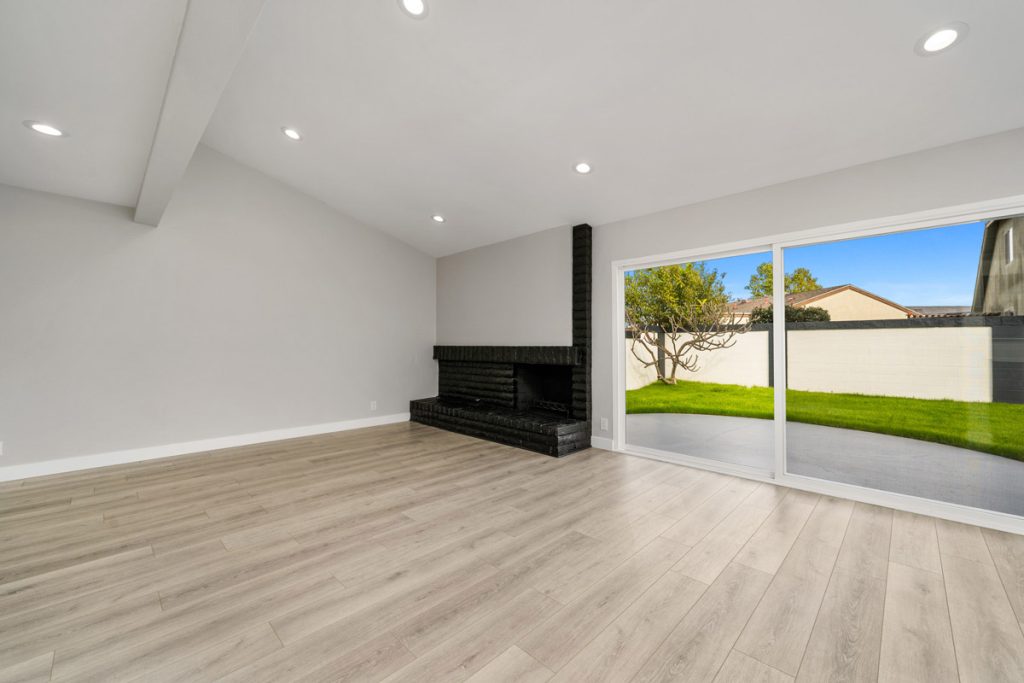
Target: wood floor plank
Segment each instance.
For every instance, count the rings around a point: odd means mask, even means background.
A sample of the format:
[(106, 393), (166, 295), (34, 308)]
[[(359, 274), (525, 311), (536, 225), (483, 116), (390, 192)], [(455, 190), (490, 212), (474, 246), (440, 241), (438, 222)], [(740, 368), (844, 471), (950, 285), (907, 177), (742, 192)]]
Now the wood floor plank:
[(730, 483), (730, 478), (724, 475), (706, 472), (702, 476), (692, 479), (687, 487), (683, 489), (682, 493), (678, 496), (659, 507), (655, 511), (663, 515), (679, 520), (686, 516)]
[(772, 574), (776, 573), (792, 547), (818, 502), (818, 496), (794, 491), (781, 502), (735, 557), (735, 562)]
[[(590, 531), (589, 535), (600, 540), (622, 543), (631, 542), (636, 545), (643, 546), (661, 535), (678, 520), (653, 512), (636, 519), (628, 520), (622, 520), (604, 525), (599, 529)], [(573, 528), (578, 531), (583, 531), (575, 524)]]
[(418, 654), (426, 653), (457, 632), (464, 624), (482, 619), (533, 585), (534, 579), (566, 563), (573, 564), (578, 556), (592, 552), (601, 545), (594, 545), (594, 540), (576, 532), (569, 532), (541, 547), (521, 561), (513, 564), (494, 575), (464, 586), (462, 591), (448, 597), (393, 629), (407, 648)]
[(838, 547), (842, 544), (852, 515), (854, 505), (853, 501), (826, 496), (822, 496), (816, 506), (799, 537), (812, 539)]
[[(174, 609), (205, 598), (227, 589), (235, 587), (263, 576), (296, 569), (306, 562), (316, 559), (327, 551), (316, 553), (317, 549), (302, 548), (293, 541), (288, 540), (258, 551), (237, 551), (228, 553), (216, 562), (207, 566), (201, 575), (188, 577), (182, 581), (162, 586), (159, 591), (162, 607), (166, 610)], [(358, 551), (354, 548), (348, 552)]]
[(790, 489), (765, 482), (761, 482), (748, 497), (744, 499), (743, 504), (749, 506), (763, 508), (770, 512), (777, 508), (782, 501), (792, 493)]
[(388, 630), (388, 626), (399, 620), (394, 611), (378, 614), (371, 610), (364, 611), (333, 621), (295, 642), (253, 661), (221, 679), (226, 683), (274, 683), (308, 678), (315, 680), (332, 676), (342, 678), (347, 675), (363, 675), (371, 668), (383, 677), (414, 660), (414, 655), (406, 650)]
[(677, 486), (662, 483), (653, 486), (639, 495), (630, 497), (619, 504), (611, 504), (599, 513), (592, 515), (582, 523), (576, 525), (577, 530), (589, 535), (600, 536), (606, 527), (624, 523), (629, 523), (647, 515), (683, 494)]
[(414, 605), (430, 604), (447, 596), (451, 591), (458, 592), (461, 587), (497, 573), (498, 569), (469, 557), (456, 557), (446, 561), (439, 560), (432, 566), (420, 571), (408, 570), (384, 577), (371, 585), (361, 584), (340, 592), (328, 599), (306, 608), (291, 611), (273, 620), (272, 624), (279, 637), (288, 645), (313, 632), (342, 618), (366, 609), (379, 608), (390, 601), (402, 601), (409, 608)]
[(890, 561), (936, 573), (941, 574), (938, 540), (934, 518), (898, 510), (894, 512), (890, 553)]
[(1024, 622), (1024, 536), (987, 529), (983, 529), (983, 535), (1010, 602), (1019, 621)]
[(857, 502), (854, 508), (840, 552), (836, 562), (836, 570), (867, 576), (884, 581), (888, 570), (893, 510)]
[(235, 596), (208, 604), (203, 608), (191, 605), (180, 611), (166, 612), (151, 619), (141, 619), (126, 629), (114, 630), (103, 629), (56, 651), (52, 679), (90, 680), (105, 681), (117, 679), (129, 679), (187, 656), (211, 642), (225, 639), (287, 610), (320, 603), (335, 594), (342, 587), (332, 578), (305, 581), (276, 588), (274, 582), (267, 582), (257, 599)]
[(736, 645), (737, 649), (776, 669), (793, 676), (797, 673), (830, 579), (839, 551), (841, 539), (852, 512), (852, 504), (823, 497), (819, 502), (744, 630)]
[(953, 637), (961, 681), (1024, 681), (1024, 637), (995, 567), (954, 555), (943, 554), (942, 561)]
[(618, 542), (608, 542), (598, 541), (594, 547), (569, 561), (553, 566), (547, 572), (536, 574), (531, 578), (530, 584), (540, 592), (566, 605), (587, 590), (596, 582), (627, 561), (649, 543), (644, 538), (638, 541), (629, 539)]
[(894, 562), (890, 564), (887, 581), (878, 679), (887, 683), (912, 683), (916, 681), (927, 681), (936, 683), (955, 682), (959, 680), (947, 605), (944, 583), (941, 575), (928, 570)]
[(707, 590), (706, 585), (676, 572), (667, 572), (630, 607), (617, 618), (561, 669), (552, 680), (561, 683), (607, 683), (631, 680), (673, 629)]
[(124, 576), (152, 570), (155, 561), (150, 547), (142, 547), (122, 553), (79, 564), (49, 573), (0, 584), (0, 612), (7, 617), (26, 610), (38, 609), (73, 596), (80, 596), (110, 586), (112, 582), (120, 582)]
[(385, 633), (337, 657), (328, 657), (328, 661), (311, 672), (296, 679), (305, 683), (341, 683), (361, 681), (378, 681), (416, 660), (415, 656), (407, 650), (393, 634)]
[(759, 487), (755, 482), (737, 479), (728, 482), (663, 534), (667, 538), (691, 546), (696, 545), (712, 529), (716, 526)]
[(129, 629), (139, 622), (158, 618), (162, 613), (155, 594), (145, 594), (132, 599), (123, 601), (113, 606), (86, 612), (67, 619), (37, 624), (32, 627), (4, 633), (4, 637), (0, 643), (0, 661), (14, 661), (28, 658), (59, 647), (69, 642), (99, 631), (116, 632)]
[(735, 642), (771, 580), (771, 575), (742, 565), (730, 564), (720, 575), (650, 657), (633, 680), (637, 682), (712, 680), (728, 656)]
[(553, 676), (553, 672), (546, 668), (528, 654), (516, 646), (512, 646), (467, 680), (470, 683), (490, 683), (498, 681), (505, 683), (545, 683)]
[(749, 683), (792, 683), (793, 677), (770, 667), (734, 649), (730, 654), (714, 679), (714, 683), (732, 683), (736, 682)]
[(160, 683), (198, 683), (217, 680), (255, 660), (281, 648), (282, 644), (268, 623), (260, 623), (225, 640), (206, 646), (179, 659), (169, 662), (163, 666), (146, 672), (134, 680), (141, 681), (160, 681)]
[(0, 664), (0, 683), (44, 683), (50, 680), (51, 669), (54, 653), (50, 651), (26, 660), (15, 662), (4, 660), (5, 664)]
[[(762, 525), (772, 511), (770, 507), (758, 504), (753, 506), (745, 502), (734, 510), (702, 539), (673, 567), (673, 571), (678, 571), (707, 584), (712, 584), (738, 553)], [(773, 497), (772, 501), (780, 500)]]
[(529, 589), (483, 619), (471, 623), (433, 650), (421, 656), (386, 679), (390, 683), (404, 682), (419, 683), (430, 681), (438, 683), (464, 681), (485, 666), (537, 623), (560, 608), (561, 604), (532, 589)]
[(936, 518), (935, 523), (940, 551), (942, 555), (956, 556), (984, 564), (993, 565), (992, 559), (980, 530), (978, 527)]
[(824, 680), (835, 681), (873, 681), (877, 679), (885, 595), (885, 579), (875, 578), (868, 573), (853, 572), (840, 568), (837, 564), (825, 595), (799, 670), (796, 680), (810, 683)]
[(654, 541), (533, 630), (519, 642), (521, 648), (545, 666), (554, 671), (561, 669), (572, 657), (606, 627), (640, 595), (686, 553), (687, 548), (664, 539)]

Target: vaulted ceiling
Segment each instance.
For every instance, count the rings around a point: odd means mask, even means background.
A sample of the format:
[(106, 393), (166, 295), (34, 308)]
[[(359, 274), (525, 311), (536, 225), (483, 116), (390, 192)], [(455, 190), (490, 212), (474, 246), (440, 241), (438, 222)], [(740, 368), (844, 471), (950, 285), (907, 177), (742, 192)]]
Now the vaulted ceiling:
[[(187, 0), (97, 0), (3, 0), (0, 9), (0, 183), (134, 207), (147, 163)], [(31, 133), (21, 123), (26, 120), (45, 121), (66, 131), (69, 137), (55, 140)]]
[[(203, 142), (431, 254), (441, 255), (581, 220), (598, 224), (839, 168), (1024, 126), (1024, 52), (1018, 48), (1024, 3), (969, 0), (754, 1), (726, 3), (637, 0), (430, 0), (426, 19), (411, 19), (394, 0), (268, 0), (209, 119)], [(184, 13), (185, 0), (8, 0), (0, 9), (0, 182), (128, 205), (137, 201)], [(954, 20), (969, 24), (967, 39), (945, 52), (922, 58), (913, 47), (929, 31)], [(20, 126), (24, 119), (60, 121), (72, 134), (64, 140), (42, 140)], [(294, 126), (304, 137), (296, 143), (281, 135), (281, 126)], [(586, 177), (572, 170), (583, 159), (594, 167)]]

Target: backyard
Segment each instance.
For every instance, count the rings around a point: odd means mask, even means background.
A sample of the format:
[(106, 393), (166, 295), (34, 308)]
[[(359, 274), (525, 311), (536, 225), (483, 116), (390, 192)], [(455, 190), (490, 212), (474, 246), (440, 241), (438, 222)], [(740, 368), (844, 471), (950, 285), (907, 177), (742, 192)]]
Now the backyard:
[[(798, 422), (899, 436), (975, 450), (1024, 461), (1024, 405), (1001, 403), (966, 402), (789, 390), (787, 394), (787, 420)], [(653, 413), (684, 413), (772, 419), (774, 390), (770, 388), (688, 381), (679, 381), (674, 386), (658, 382), (626, 392), (628, 414)]]

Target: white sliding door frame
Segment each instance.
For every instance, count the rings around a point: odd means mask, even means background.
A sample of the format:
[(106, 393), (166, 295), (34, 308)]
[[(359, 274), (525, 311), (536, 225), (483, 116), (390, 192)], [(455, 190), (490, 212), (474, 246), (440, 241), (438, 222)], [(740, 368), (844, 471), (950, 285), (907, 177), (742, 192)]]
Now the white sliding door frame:
[(773, 310), (772, 335), (773, 371), (772, 383), (774, 390), (774, 451), (775, 459), (774, 470), (777, 480), (784, 478), (786, 473), (786, 439), (787, 391), (787, 355), (785, 317), (785, 269), (783, 248), (773, 244), (772, 249), (773, 277), (773, 287), (772, 306)]
[[(612, 262), (613, 311), (612, 324), (614, 363), (612, 380), (613, 420), (612, 447), (615, 451), (692, 466), (799, 489), (1020, 534), (1024, 534), (1024, 517), (789, 473), (786, 468), (786, 342), (784, 307), (784, 249), (828, 242), (945, 226), (1024, 214), (1024, 195), (1000, 199), (774, 235), (767, 238), (740, 241)], [(626, 347), (624, 330), (621, 323), (625, 318), (624, 290), (625, 274), (629, 270), (770, 251), (773, 256), (773, 358), (775, 471), (772, 475), (756, 469), (630, 445), (626, 443), (625, 423)]]

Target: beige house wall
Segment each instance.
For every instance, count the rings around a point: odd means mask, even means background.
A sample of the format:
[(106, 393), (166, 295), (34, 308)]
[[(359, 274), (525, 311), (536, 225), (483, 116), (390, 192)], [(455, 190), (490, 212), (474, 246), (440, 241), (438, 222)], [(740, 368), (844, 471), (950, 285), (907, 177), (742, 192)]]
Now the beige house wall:
[[(832, 321), (878, 320), (899, 319), (907, 319), (907, 314), (902, 310), (877, 299), (854, 290), (842, 290), (835, 293), (831, 293), (820, 299), (800, 304), (797, 307), (817, 307), (822, 308), (829, 312)], [(745, 312), (735, 313), (735, 322), (744, 323), (749, 320), (750, 314)]]
[(808, 302), (806, 306), (823, 308), (829, 312), (832, 321), (876, 320), (897, 319), (906, 319), (907, 316), (905, 312), (878, 300), (853, 290), (844, 290), (815, 301)]

